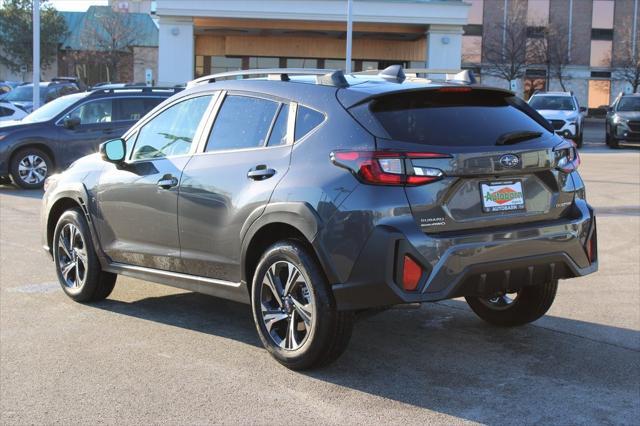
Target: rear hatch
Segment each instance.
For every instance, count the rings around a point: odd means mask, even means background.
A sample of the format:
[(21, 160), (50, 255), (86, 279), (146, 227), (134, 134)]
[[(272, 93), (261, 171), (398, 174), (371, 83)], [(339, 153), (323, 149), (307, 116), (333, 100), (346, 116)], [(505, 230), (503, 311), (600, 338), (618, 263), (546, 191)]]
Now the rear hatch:
[(404, 151), (406, 173), (427, 176), (439, 176), (439, 179), (427, 184), (404, 186), (416, 223), (427, 233), (479, 230), (527, 223), (558, 220), (568, 213), (574, 196), (567, 167), (563, 172), (557, 165), (566, 153), (565, 163), (578, 163), (569, 156), (577, 154), (572, 145), (555, 135), (548, 122), (521, 100), (508, 92), (463, 86), (444, 87), (425, 90), (400, 92), (376, 97), (350, 109), (355, 118), (376, 136), (378, 151)]

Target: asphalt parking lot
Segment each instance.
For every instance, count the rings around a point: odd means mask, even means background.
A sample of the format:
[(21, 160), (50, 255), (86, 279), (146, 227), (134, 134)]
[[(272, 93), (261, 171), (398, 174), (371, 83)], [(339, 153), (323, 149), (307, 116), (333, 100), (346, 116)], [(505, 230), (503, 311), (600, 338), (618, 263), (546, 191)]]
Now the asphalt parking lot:
[(598, 215), (600, 272), (591, 276), (562, 282), (555, 303), (545, 318), (519, 329), (500, 329), (483, 324), (460, 299), (415, 308), (393, 309), (358, 322), (348, 352), (336, 364), (321, 370), (296, 374), (280, 366), (261, 348), (248, 307), (129, 278), (120, 278), (110, 299), (90, 306), (74, 303), (58, 288), (53, 265), (39, 247), (39, 192), (22, 191), (0, 185), (0, 424), (62, 423), (177, 424), (227, 423), (348, 423), (415, 424), (476, 422), (481, 423), (636, 424), (640, 415), (640, 152), (636, 147), (612, 151), (604, 147), (601, 122), (588, 124), (580, 169), (588, 186), (588, 197)]

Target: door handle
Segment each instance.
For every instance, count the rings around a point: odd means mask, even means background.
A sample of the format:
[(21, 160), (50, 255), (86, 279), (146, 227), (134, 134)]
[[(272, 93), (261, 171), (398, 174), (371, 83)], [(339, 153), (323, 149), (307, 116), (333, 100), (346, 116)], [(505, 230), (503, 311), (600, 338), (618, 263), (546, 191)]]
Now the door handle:
[(169, 189), (178, 185), (178, 180), (176, 177), (169, 175), (165, 175), (164, 177), (157, 182), (157, 186), (164, 189)]
[(247, 173), (247, 177), (254, 180), (264, 180), (269, 178), (276, 174), (276, 170), (269, 168), (265, 165), (259, 165), (252, 169)]

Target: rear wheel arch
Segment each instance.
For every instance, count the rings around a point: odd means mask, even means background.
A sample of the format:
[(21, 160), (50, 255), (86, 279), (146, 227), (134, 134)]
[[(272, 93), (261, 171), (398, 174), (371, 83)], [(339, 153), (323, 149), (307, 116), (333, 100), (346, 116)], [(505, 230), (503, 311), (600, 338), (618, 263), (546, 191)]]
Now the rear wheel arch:
[(316, 255), (316, 260), (318, 260), (317, 254), (311, 242), (303, 232), (291, 224), (282, 222), (270, 222), (256, 229), (251, 235), (247, 235), (247, 243), (243, 244), (242, 267), (242, 280), (247, 283), (247, 288), (251, 291), (253, 276), (260, 259), (267, 248), (279, 241), (290, 240), (296, 240)]

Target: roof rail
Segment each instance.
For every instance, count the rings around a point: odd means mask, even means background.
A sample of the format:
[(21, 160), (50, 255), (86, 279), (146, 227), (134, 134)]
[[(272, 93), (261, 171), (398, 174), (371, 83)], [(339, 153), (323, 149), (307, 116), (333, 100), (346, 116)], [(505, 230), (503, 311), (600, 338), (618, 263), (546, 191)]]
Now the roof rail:
[(317, 83), (320, 84), (341, 87), (348, 87), (349, 85), (342, 70), (328, 69), (287, 68), (275, 68), (273, 69), (257, 69), (232, 71), (204, 76), (193, 80), (187, 83), (187, 88), (206, 83), (212, 83), (219, 79), (231, 77), (266, 75), (269, 80), (291, 81), (289, 75), (312, 75), (317, 76)]
[(91, 94), (103, 94), (123, 92), (126, 93), (128, 92), (139, 91), (143, 93), (151, 93), (155, 91), (172, 91), (173, 93), (177, 93), (185, 89), (183, 87), (162, 87), (140, 86), (132, 86), (113, 88), (101, 88), (100, 86), (95, 88), (88, 90)]

